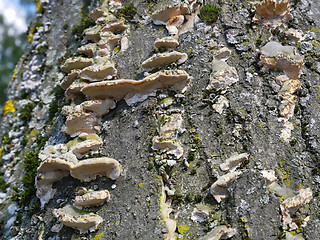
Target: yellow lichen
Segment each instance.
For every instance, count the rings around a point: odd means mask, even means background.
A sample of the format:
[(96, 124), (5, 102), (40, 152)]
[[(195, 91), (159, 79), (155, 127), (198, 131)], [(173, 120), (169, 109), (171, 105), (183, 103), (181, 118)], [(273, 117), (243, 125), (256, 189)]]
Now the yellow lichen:
[(185, 232), (189, 230), (190, 227), (186, 225), (179, 225), (178, 227), (177, 225), (178, 231), (180, 234), (184, 234)]
[(40, 12), (41, 8), (41, 0), (36, 0), (37, 10), (35, 11)]
[(7, 113), (11, 113), (15, 112), (15, 109), (13, 100), (9, 100), (7, 101), (6, 101), (4, 106), (3, 109), (3, 115), (6, 115)]
[(139, 188), (142, 188), (144, 185), (144, 183), (140, 183), (138, 184)]
[(100, 233), (102, 234), (98, 234), (92, 239), (95, 240), (101, 240), (102, 238), (103, 236), (104, 238), (104, 233)]

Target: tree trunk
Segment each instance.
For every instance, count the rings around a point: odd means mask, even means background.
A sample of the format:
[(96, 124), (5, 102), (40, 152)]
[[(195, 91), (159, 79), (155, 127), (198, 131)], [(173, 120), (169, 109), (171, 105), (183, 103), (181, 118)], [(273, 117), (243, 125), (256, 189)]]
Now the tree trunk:
[[(257, 239), (319, 239), (319, 186), (320, 180), (319, 161), (320, 157), (319, 84), (319, 3), (315, 0), (275, 1), (252, 2), (239, 0), (185, 1), (110, 1), (63, 0), (57, 1), (39, 0), (37, 13), (29, 29), (29, 43), (14, 73), (1, 120), (1, 143), (2, 168), (0, 181), (1, 237), (5, 239)], [(94, 204), (85, 205), (81, 211), (75, 207), (85, 198), (91, 199), (103, 190), (111, 197)], [(59, 166), (52, 167), (59, 160)]]

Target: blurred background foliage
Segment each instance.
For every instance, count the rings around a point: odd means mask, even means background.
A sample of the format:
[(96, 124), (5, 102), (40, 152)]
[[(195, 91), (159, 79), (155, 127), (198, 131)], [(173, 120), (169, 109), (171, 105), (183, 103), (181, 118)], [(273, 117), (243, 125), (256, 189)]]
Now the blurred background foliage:
[(35, 0), (0, 0), (0, 4), (1, 8), (0, 13), (0, 106), (2, 106), (6, 100), (7, 94), (7, 88), (9, 84), (13, 74), (15, 66), (22, 54), (26, 45), (27, 39), (27, 27), (33, 16), (36, 10), (36, 5)]

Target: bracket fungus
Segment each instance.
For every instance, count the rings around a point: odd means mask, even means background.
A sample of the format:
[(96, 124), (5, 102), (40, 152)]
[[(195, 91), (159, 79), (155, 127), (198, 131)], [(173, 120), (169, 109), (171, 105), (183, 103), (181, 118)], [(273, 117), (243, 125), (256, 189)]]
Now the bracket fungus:
[(85, 29), (83, 35), (84, 33), (84, 36), (85, 40), (95, 42), (93, 43), (97, 43), (100, 39), (100, 32), (102, 28), (100, 25), (96, 25), (90, 28)]
[(77, 158), (81, 158), (90, 151), (97, 151), (103, 143), (102, 139), (97, 135), (95, 134), (91, 134), (87, 135), (81, 135), (75, 139), (68, 142), (66, 145), (68, 148)]
[(153, 142), (152, 149), (161, 152), (159, 153), (163, 153), (165, 152), (168, 154), (174, 155), (176, 158), (177, 159), (181, 158), (183, 154), (184, 150), (179, 141), (179, 140), (172, 138), (164, 138), (157, 136), (155, 136), (152, 141)]
[(79, 76), (80, 70), (76, 69), (75, 70), (71, 70), (71, 72), (66, 76), (65, 76), (60, 85), (65, 91)]
[(160, 197), (160, 204), (159, 202), (160, 208), (160, 217), (161, 219), (165, 224), (167, 228), (167, 233), (165, 239), (168, 240), (174, 240), (175, 238), (174, 233), (176, 229), (176, 219), (172, 219), (170, 218), (170, 214), (172, 211), (171, 205), (171, 201), (166, 201), (166, 195), (164, 186), (162, 184), (162, 189)]
[(169, 19), (166, 25), (167, 31), (168, 29), (169, 34), (173, 35), (177, 35), (179, 32), (179, 28), (181, 27), (185, 20), (185, 17), (182, 15), (178, 15)]
[(214, 109), (221, 115), (224, 109), (229, 107), (229, 101), (226, 97), (222, 96), (218, 96), (220, 97), (218, 98), (216, 103), (212, 104), (212, 108)]
[(83, 79), (88, 80), (91, 82), (101, 81), (102, 80), (107, 79), (111, 79), (115, 74), (116, 76), (117, 71), (115, 68), (113, 63), (109, 62), (105, 62), (105, 63), (96, 64), (85, 68), (81, 71), (79, 76)]
[(97, 44), (93, 43), (89, 43), (87, 44), (82, 46), (78, 48), (78, 53), (83, 54), (84, 54), (89, 57), (93, 57), (95, 52), (96, 52), (97, 48)]
[(179, 44), (178, 40), (176, 38), (172, 37), (164, 37), (166, 38), (158, 39), (156, 40), (154, 44), (155, 47), (158, 48), (175, 49)]
[(191, 215), (191, 220), (195, 222), (199, 222), (201, 223), (205, 221), (205, 220), (209, 215), (211, 211), (210, 207), (207, 206), (202, 204), (198, 204), (194, 209)]
[(39, 153), (39, 158), (43, 161), (40, 165), (37, 170), (37, 174), (35, 182), (35, 185), (37, 189), (36, 195), (40, 200), (42, 209), (47, 202), (53, 197), (57, 190), (52, 188), (52, 184), (60, 180), (64, 177), (69, 176), (70, 170), (74, 165), (78, 163), (77, 157), (70, 152), (69, 153), (67, 147), (62, 144), (60, 144), (53, 146), (49, 146)]
[(89, 207), (102, 205), (102, 204), (110, 199), (110, 194), (108, 190), (101, 190), (99, 191), (93, 191), (85, 193), (82, 195), (78, 196), (77, 195), (73, 201), (74, 208), (75, 207), (81, 209), (85, 207)]
[(150, 16), (154, 24), (157, 25), (166, 25), (168, 21), (176, 16), (181, 15), (189, 14), (189, 11), (187, 7), (185, 6), (181, 6), (181, 3), (175, 6), (170, 6), (166, 7), (166, 9), (162, 10), (158, 10)]
[(89, 58), (79, 57), (74, 57), (72, 58), (68, 58), (65, 62), (61, 67), (61, 69), (62, 71), (68, 73), (72, 71), (70, 70), (78, 69), (82, 69), (89, 66), (93, 64), (93, 59)]
[(304, 61), (304, 57), (296, 53), (296, 48), (291, 46), (283, 46), (277, 42), (271, 41), (261, 48), (261, 56), (260, 58), (266, 69), (266, 70), (273, 69), (278, 69), (283, 70), (288, 78), (293, 79), (298, 79), (301, 74), (301, 68)]
[(179, 70), (164, 70), (156, 73), (152, 74), (145, 78), (141, 80), (124, 80), (124, 79), (112, 81), (105, 81), (96, 83), (92, 83), (82, 89), (82, 93), (92, 98), (99, 99), (105, 99), (109, 98), (115, 100), (119, 100), (129, 98), (137, 94), (149, 94), (156, 90), (161, 89), (165, 89), (169, 87), (172, 87), (180, 91), (184, 91), (184, 90), (190, 81), (190, 77), (185, 71)]
[(116, 106), (116, 102), (110, 99), (105, 99), (107, 100), (90, 100), (82, 102), (80, 105), (84, 110), (91, 112), (97, 117), (99, 118), (106, 114), (111, 110), (109, 109), (114, 109)]
[(92, 114), (90, 113), (81, 112), (77, 112), (67, 116), (66, 122), (64, 127), (63, 128), (63, 132), (64, 132), (72, 137), (78, 136), (80, 133), (94, 134), (98, 131), (100, 124), (100, 123), (99, 119)]
[(98, 215), (91, 213), (85, 214), (81, 212), (76, 210), (72, 207), (68, 205), (64, 207), (59, 209), (53, 209), (52, 214), (57, 218), (59, 222), (63, 223), (66, 226), (76, 229), (80, 231), (80, 233), (84, 233), (89, 231), (92, 232), (96, 230), (103, 221), (103, 219)]
[(216, 182), (214, 182), (210, 189), (210, 192), (219, 204), (220, 203), (222, 199), (226, 198), (228, 194), (228, 188), (232, 183), (241, 173), (240, 171), (234, 171), (220, 177), (219, 178)]
[(113, 33), (118, 32), (122, 32), (126, 30), (127, 28), (127, 27), (123, 22), (119, 21), (112, 21), (108, 23), (101, 29), (102, 34), (104, 32), (109, 32)]
[(159, 53), (154, 55), (150, 58), (146, 60), (142, 63), (142, 67), (145, 68), (152, 68), (163, 67), (172, 63), (177, 62), (178, 66), (179, 65), (183, 63), (188, 60), (188, 55), (185, 53), (181, 53), (176, 51), (172, 51), (172, 52)]
[(235, 83), (239, 80), (239, 77), (235, 68), (230, 66), (225, 62), (221, 60), (213, 60), (212, 65), (212, 73), (210, 76), (210, 81), (206, 89), (210, 91), (211, 90), (219, 90), (228, 88), (230, 86)]
[(306, 188), (308, 189), (300, 189), (297, 195), (291, 198), (289, 198), (282, 202), (280, 206), (283, 218), (282, 218), (285, 229), (288, 226), (290, 230), (294, 230), (298, 228), (298, 225), (294, 222), (292, 218), (294, 214), (301, 206), (306, 204), (310, 202), (312, 198), (312, 192), (310, 188)]
[(183, 131), (182, 127), (183, 119), (181, 114), (180, 113), (176, 113), (168, 116), (160, 116), (160, 118), (164, 119), (164, 123), (160, 126), (160, 136), (164, 138), (167, 138), (176, 137), (177, 133)]
[(229, 158), (225, 161), (225, 163), (220, 164), (220, 169), (223, 171), (227, 171), (229, 170), (231, 172), (235, 171), (243, 162), (249, 158), (249, 154), (247, 153), (244, 153), (240, 154), (234, 154)]
[(227, 239), (232, 237), (237, 234), (237, 233), (236, 229), (228, 227), (225, 225), (221, 225), (213, 228), (213, 230), (209, 232), (206, 236), (201, 237), (197, 240), (214, 240)]
[(65, 93), (66, 99), (71, 100), (69, 99), (73, 99), (77, 97), (84, 97), (84, 96), (81, 91), (82, 88), (90, 84), (80, 79), (77, 79), (79, 80), (75, 80), (66, 90)]
[(104, 157), (100, 157), (102, 158), (95, 158), (83, 160), (81, 161), (71, 169), (71, 176), (81, 181), (88, 182), (96, 179), (97, 176), (106, 176), (111, 179), (115, 180), (119, 177), (120, 173), (120, 166), (119, 162), (113, 159)]
[(253, 21), (265, 26), (273, 28), (275, 28), (285, 23), (286, 23), (293, 18), (290, 12), (290, 5), (289, 0), (264, 0), (261, 2), (254, 2), (255, 14), (253, 18)]

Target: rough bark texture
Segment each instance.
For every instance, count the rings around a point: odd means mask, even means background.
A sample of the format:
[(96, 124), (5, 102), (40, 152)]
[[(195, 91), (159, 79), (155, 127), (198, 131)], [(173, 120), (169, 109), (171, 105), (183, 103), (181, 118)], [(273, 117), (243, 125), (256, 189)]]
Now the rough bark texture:
[[(274, 29), (254, 22), (254, 4), (249, 1), (235, 0), (219, 0), (205, 1), (199, 8), (207, 4), (216, 4), (221, 10), (218, 20), (210, 24), (195, 18), (191, 30), (178, 35), (178, 51), (188, 54), (188, 60), (180, 65), (172, 64), (164, 68), (184, 70), (192, 77), (190, 88), (182, 95), (171, 88), (156, 91), (145, 100), (130, 106), (123, 100), (117, 101), (116, 107), (101, 118), (101, 129), (98, 134), (104, 141), (97, 155), (117, 159), (122, 167), (120, 177), (115, 181), (102, 177), (88, 183), (83, 183), (69, 176), (53, 184), (57, 191), (53, 198), (41, 210), (33, 181), (38, 163), (38, 154), (45, 146), (67, 143), (72, 138), (60, 130), (67, 119), (60, 113), (62, 106), (70, 103), (59, 86), (66, 74), (59, 69), (68, 57), (78, 56), (77, 48), (85, 44), (82, 32), (86, 27), (84, 17), (95, 8), (102, 5), (101, 1), (59, 0), (53, 1), (43, 1), (30, 28), (29, 44), (16, 69), (9, 90), (9, 99), (5, 106), (1, 124), (1, 151), (2, 161), (0, 207), (1, 237), (5, 239), (198, 239), (220, 225), (235, 228), (237, 233), (229, 239), (320, 239), (320, 208), (319, 193), (320, 175), (319, 100), (320, 96), (319, 31), (319, 2), (310, 0), (290, 1), (292, 20)], [(147, 74), (140, 64), (155, 53), (154, 41), (169, 35), (165, 26), (155, 25), (148, 16), (157, 10), (175, 5), (177, 1), (122, 1), (122, 7), (132, 3), (138, 11), (133, 19), (125, 19), (128, 30), (129, 48), (122, 51), (119, 46), (112, 50), (110, 58), (117, 70), (116, 79), (143, 79)], [(305, 63), (302, 67), (301, 88), (297, 90), (293, 116), (288, 119), (294, 125), (290, 136), (286, 141), (280, 137), (285, 122), (279, 121), (282, 98), (279, 94), (281, 84), (275, 78), (283, 74), (283, 70), (273, 69), (264, 72), (258, 51), (270, 41), (276, 41), (284, 45), (296, 46), (298, 54), (303, 55)], [(72, 203), (75, 188), (81, 186), (93, 189), (108, 189), (112, 199), (103, 205), (86, 209), (101, 216), (104, 221), (96, 231), (84, 234), (61, 224), (52, 216), (52, 210)], [(182, 127), (176, 136), (185, 151), (180, 159), (153, 149), (153, 138), (159, 135), (163, 120), (173, 112), (180, 113), (183, 120)], [(225, 89), (206, 90), (212, 71), (214, 52), (226, 46), (232, 52), (226, 63), (237, 71), (239, 80)], [(248, 153), (249, 157), (237, 170), (243, 172), (228, 187), (228, 196), (219, 203), (210, 192), (210, 186), (226, 173), (218, 166), (235, 153)], [(307, 203), (299, 206), (292, 217), (298, 228), (292, 231), (284, 225), (280, 205), (287, 197), (283, 192), (288, 191), (293, 196), (298, 195), (298, 190), (311, 188), (314, 197)], [(160, 201), (165, 186), (165, 206), (173, 208), (169, 218), (176, 222), (176, 228), (171, 238), (165, 220), (160, 213), (164, 206)], [(282, 193), (270, 190), (261, 170), (274, 170)], [(202, 204), (209, 209), (203, 222), (192, 221), (192, 212)], [(293, 43), (285, 33), (289, 28), (301, 31), (305, 38)], [(213, 107), (222, 95), (230, 102), (219, 114)], [(162, 105), (164, 97), (171, 97), (174, 103), (169, 106)], [(175, 164), (164, 163), (166, 159), (175, 160)]]

